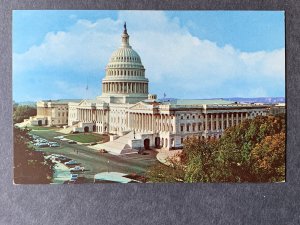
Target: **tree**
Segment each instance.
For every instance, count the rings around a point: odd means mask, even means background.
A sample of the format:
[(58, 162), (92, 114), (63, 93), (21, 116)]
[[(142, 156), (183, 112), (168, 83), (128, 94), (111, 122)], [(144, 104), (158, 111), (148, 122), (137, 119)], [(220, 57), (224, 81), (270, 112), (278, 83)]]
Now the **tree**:
[(251, 165), (252, 161), (250, 160), (251, 152), (257, 144), (259, 144), (262, 140), (268, 136), (272, 136), (281, 132), (285, 133), (285, 121), (284, 117), (262, 116), (258, 116), (257, 118), (251, 119), (246, 120), (241, 123), (226, 130), (223, 136), (220, 140), (218, 154), (219, 159), (223, 161), (224, 169), (223, 167), (224, 173), (228, 176), (225, 180), (236, 182), (244, 182), (242, 181), (252, 182), (257, 181), (256, 176), (257, 174), (252, 173)]
[(149, 180), (149, 181), (154, 182), (169, 182), (167, 183), (174, 182), (184, 182), (184, 171), (182, 165), (179, 163), (173, 164), (173, 166), (168, 166), (161, 163), (157, 163), (148, 170), (150, 171), (147, 171), (147, 176)]
[(16, 104), (14, 104), (13, 109), (13, 122), (15, 123), (19, 123), (24, 121), (24, 119), (28, 119), (31, 116), (35, 116), (37, 113), (37, 109), (34, 107), (26, 105), (21, 106)]
[(193, 137), (188, 139), (184, 142), (183, 155), (183, 159), (186, 165), (185, 177), (184, 178), (185, 182), (212, 182), (216, 179), (218, 172), (216, 164), (216, 156), (215, 156), (217, 149), (217, 141), (213, 140), (201, 140), (197, 137)]
[(266, 136), (261, 142), (257, 144), (251, 152), (250, 158), (251, 160), (251, 170), (259, 182), (268, 182), (281, 181), (285, 180), (285, 133), (281, 132), (272, 136)]
[(184, 182), (256, 182), (283, 181), (285, 174), (285, 117), (259, 116), (253, 119), (247, 119), (235, 126), (228, 128), (220, 139), (214, 140), (201, 140), (195, 137), (187, 139), (184, 143), (183, 153), (179, 155), (181, 160), (177, 162), (176, 167), (172, 168), (170, 167), (166, 169), (162, 166), (151, 171), (151, 178), (156, 178), (151, 181), (158, 182), (163, 182), (174, 181), (179, 178)]

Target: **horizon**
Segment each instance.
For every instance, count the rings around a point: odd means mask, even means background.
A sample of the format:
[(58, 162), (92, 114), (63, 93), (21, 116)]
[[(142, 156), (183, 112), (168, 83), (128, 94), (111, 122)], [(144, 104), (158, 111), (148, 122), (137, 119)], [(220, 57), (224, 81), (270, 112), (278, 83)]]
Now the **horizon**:
[[(202, 98), (204, 99), (196, 98), (192, 99), (192, 98), (187, 99), (179, 98), (168, 97), (164, 98), (158, 98), (157, 100), (169, 99), (184, 100), (205, 100), (222, 99), (226, 99), (224, 100), (233, 99), (245, 99), (243, 100), (252, 99), (265, 99), (269, 98), (274, 99), (282, 98), (286, 99), (285, 98), (284, 96), (277, 96), (273, 97), (273, 96), (271, 97), (233, 97), (215, 98)], [(17, 101), (13, 100), (14, 103), (27, 103), (25, 102), (35, 103), (39, 101), (51, 101), (68, 100), (94, 100), (94, 98), (87, 99), (79, 98), (72, 99), (66, 98), (67, 99), (63, 98), (64, 99), (47, 99), (35, 100)]]
[[(96, 11), (74, 10), (13, 10), (13, 98), (15, 102), (38, 101), (44, 99), (93, 99), (101, 94), (101, 82), (105, 74), (105, 68), (113, 51), (120, 47), (123, 23), (126, 22), (132, 48), (139, 54), (146, 71), (146, 76), (149, 80), (149, 93), (157, 94), (160, 99), (165, 93), (178, 99), (247, 98), (276, 98), (285, 98), (285, 46), (284, 11), (174, 11), (100, 10)], [(240, 97), (223, 97), (225, 96), (242, 96)]]

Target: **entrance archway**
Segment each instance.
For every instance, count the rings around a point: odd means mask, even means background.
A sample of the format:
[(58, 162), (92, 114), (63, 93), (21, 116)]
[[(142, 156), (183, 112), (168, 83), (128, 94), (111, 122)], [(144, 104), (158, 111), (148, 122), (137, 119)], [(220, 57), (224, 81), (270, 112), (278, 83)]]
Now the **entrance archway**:
[(96, 132), (96, 125), (93, 125), (93, 132)]
[(155, 147), (158, 148), (160, 147), (160, 138), (159, 137), (155, 137)]
[(89, 127), (87, 126), (85, 127), (84, 128), (84, 132), (89, 132)]
[(144, 140), (144, 148), (145, 150), (149, 150), (150, 148), (150, 138), (149, 140), (148, 138)]

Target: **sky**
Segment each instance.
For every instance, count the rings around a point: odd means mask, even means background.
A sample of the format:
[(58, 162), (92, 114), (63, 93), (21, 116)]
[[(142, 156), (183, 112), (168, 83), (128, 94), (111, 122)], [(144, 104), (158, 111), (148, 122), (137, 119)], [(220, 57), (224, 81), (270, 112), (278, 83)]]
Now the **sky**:
[(146, 70), (146, 76), (149, 80), (149, 92), (163, 98), (164, 93), (169, 97), (184, 99), (196, 99), (238, 97), (285, 97), (285, 44), (284, 11), (155, 11), (61, 10), (13, 10), (13, 36), (12, 40), (13, 54), (13, 97), (16, 102), (49, 99), (80, 99), (84, 98), (93, 99), (101, 94), (101, 82), (105, 75), (105, 68), (113, 51), (121, 47), (121, 37), (124, 22), (126, 21), (131, 45), (138, 53)]

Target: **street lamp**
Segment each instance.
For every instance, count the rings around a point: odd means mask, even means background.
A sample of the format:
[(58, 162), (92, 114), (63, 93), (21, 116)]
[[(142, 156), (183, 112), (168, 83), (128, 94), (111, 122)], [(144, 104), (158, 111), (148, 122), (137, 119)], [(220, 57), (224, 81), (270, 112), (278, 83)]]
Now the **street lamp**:
[(107, 160), (107, 171), (109, 174), (109, 160)]

